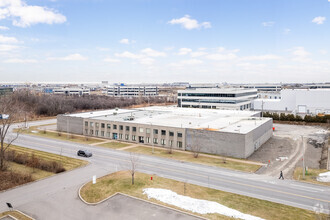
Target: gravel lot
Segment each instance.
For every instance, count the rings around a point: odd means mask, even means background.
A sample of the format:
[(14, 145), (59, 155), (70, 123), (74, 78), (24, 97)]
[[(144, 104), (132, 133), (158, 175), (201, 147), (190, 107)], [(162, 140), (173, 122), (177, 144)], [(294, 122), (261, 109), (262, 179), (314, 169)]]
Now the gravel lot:
[[(322, 148), (317, 148), (313, 145), (309, 144), (308, 141), (310, 138), (320, 140), (325, 140), (329, 132), (323, 128), (316, 126), (293, 125), (285, 124), (274, 124), (275, 130), (272, 137), (264, 144), (252, 155), (248, 158), (251, 160), (268, 163), (268, 167), (264, 167), (257, 171), (257, 173), (273, 176), (279, 176), (280, 171), (282, 170), (286, 178), (292, 178), (293, 171), (296, 166), (302, 166), (302, 160), (304, 149), (303, 142), (305, 143), (305, 162), (307, 167), (314, 168), (320, 168), (320, 163)], [(302, 140), (303, 135), (303, 141)]]

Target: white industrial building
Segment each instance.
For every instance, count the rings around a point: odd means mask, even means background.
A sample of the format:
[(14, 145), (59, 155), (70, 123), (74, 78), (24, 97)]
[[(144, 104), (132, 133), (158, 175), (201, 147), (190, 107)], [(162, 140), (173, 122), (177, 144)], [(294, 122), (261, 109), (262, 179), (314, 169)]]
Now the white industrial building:
[(154, 96), (158, 96), (158, 87), (156, 86), (112, 86), (107, 88), (107, 95), (111, 96), (128, 97), (141, 97)]
[(259, 99), (281, 99), (281, 93), (280, 91), (276, 92), (268, 92), (264, 91), (266, 92), (258, 92), (258, 94), (257, 94)]
[(200, 152), (243, 158), (248, 157), (272, 136), (272, 128), (273, 124), (271, 118), (260, 118), (260, 112), (204, 109), (186, 109), (174, 107), (147, 107), (149, 108), (126, 109), (118, 109), (72, 114), (57, 115), (57, 129), (60, 131), (67, 131), (78, 134), (108, 139), (112, 139), (134, 143), (142, 143), (147, 145), (184, 150), (193, 150), (199, 147)]
[(68, 96), (72, 95), (76, 95), (80, 96), (85, 95), (90, 95), (90, 89), (82, 88), (56, 88), (58, 89), (53, 89), (53, 94), (70, 95)]
[(245, 110), (250, 109), (251, 105), (251, 101), (257, 97), (257, 89), (228, 88), (211, 88), (209, 89), (194, 89), (178, 90), (178, 107), (204, 108), (218, 109), (239, 110)]
[(281, 91), (282, 87), (282, 85), (280, 84), (244, 84), (246, 85), (242, 85), (239, 87), (249, 89), (253, 88), (258, 90), (258, 92), (272, 92)]
[(254, 110), (262, 111), (277, 112), (283, 112), (297, 114), (317, 114), (321, 113), (330, 114), (330, 89), (286, 89), (281, 91), (281, 99), (259, 99), (253, 100), (253, 106), (252, 106)]

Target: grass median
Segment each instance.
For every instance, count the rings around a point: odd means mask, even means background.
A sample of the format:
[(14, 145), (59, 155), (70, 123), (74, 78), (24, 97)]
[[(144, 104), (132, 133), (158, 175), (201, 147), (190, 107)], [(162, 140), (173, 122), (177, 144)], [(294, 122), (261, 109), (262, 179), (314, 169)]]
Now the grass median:
[(120, 149), (124, 147), (126, 147), (130, 145), (133, 145), (131, 144), (123, 143), (115, 141), (111, 141), (113, 142), (110, 142), (102, 144), (97, 145), (95, 146), (99, 146), (113, 149)]
[(303, 170), (301, 167), (297, 167), (294, 171), (293, 177), (296, 181), (297, 180), (310, 183), (317, 184), (321, 185), (330, 186), (330, 182), (321, 182), (316, 179), (320, 173), (328, 172), (328, 170), (324, 169), (308, 169), (307, 173), (305, 173), (305, 178), (303, 178)]
[[(267, 219), (313, 219), (317, 216), (311, 211), (297, 208), (276, 203), (244, 196), (204, 187), (160, 177), (153, 176), (153, 180), (150, 180), (150, 175), (142, 173), (136, 173), (134, 186), (131, 183), (131, 177), (129, 171), (120, 171), (97, 179), (96, 184), (88, 183), (81, 188), (81, 196), (85, 201), (93, 203), (100, 201), (118, 192), (124, 193), (141, 199), (148, 200), (147, 196), (143, 194), (143, 188), (159, 188), (171, 190), (181, 195), (185, 195), (193, 198), (213, 201), (245, 213)], [(231, 218), (216, 214), (209, 214), (203, 215), (197, 214), (210, 219), (231, 219)], [(154, 199), (150, 199), (150, 201), (184, 211), (187, 211), (178, 207), (169, 205)]]
[[(41, 129), (37, 129), (41, 126), (32, 126), (27, 129), (23, 129), (20, 131), (24, 134), (34, 135), (43, 137), (48, 138), (56, 139), (60, 140), (69, 141), (75, 142), (83, 144), (92, 144), (102, 142), (105, 140), (99, 139), (98, 139), (86, 136), (86, 137), (83, 136), (70, 134), (62, 132), (45, 130)], [(16, 131), (17, 131), (17, 129), (13, 130)]]
[(254, 172), (260, 168), (260, 165), (250, 164), (247, 163), (228, 160), (221, 159), (217, 158), (200, 155), (196, 158), (194, 158), (192, 153), (187, 153), (175, 151), (172, 152), (172, 154), (169, 154), (167, 149), (154, 148), (154, 153), (152, 153), (152, 148), (148, 147), (140, 146), (136, 146), (138, 147), (130, 148), (126, 149), (126, 151), (143, 154), (161, 157), (172, 159), (189, 162), (202, 164), (210, 166), (215, 166), (229, 169), (242, 171), (247, 172)]

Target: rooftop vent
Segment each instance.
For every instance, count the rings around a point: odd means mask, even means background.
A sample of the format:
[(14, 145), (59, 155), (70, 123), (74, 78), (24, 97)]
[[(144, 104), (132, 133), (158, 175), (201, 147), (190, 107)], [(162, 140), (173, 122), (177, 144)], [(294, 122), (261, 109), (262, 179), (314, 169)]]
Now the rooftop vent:
[(133, 121), (135, 119), (134, 116), (128, 116), (124, 118), (124, 121)]

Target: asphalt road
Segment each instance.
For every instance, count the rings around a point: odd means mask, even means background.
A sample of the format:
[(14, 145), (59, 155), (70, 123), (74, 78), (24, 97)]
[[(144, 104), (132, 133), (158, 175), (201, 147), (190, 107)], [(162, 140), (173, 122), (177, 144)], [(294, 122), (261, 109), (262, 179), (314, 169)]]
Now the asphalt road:
[[(330, 213), (330, 187), (314, 185), (290, 180), (281, 180), (268, 176), (246, 173), (218, 168), (154, 157), (141, 155), (139, 157), (139, 171), (190, 183), (257, 198), (293, 206), (301, 208), (313, 210), (317, 207), (322, 207), (317, 210), (326, 213)], [(85, 167), (30, 184), (15, 189), (0, 193), (0, 211), (6, 210), (5, 202), (10, 201), (15, 205), (30, 213), (34, 213), (38, 208), (33, 206), (35, 210), (25, 208), (30, 204), (50, 198), (50, 195), (55, 195), (70, 187), (76, 189), (80, 185), (90, 180), (93, 175), (101, 176), (106, 174), (129, 166), (129, 160), (130, 154), (126, 152), (86, 145), (26, 135), (20, 135), (15, 144), (26, 147), (72, 157), (76, 157), (77, 150), (82, 148), (91, 150), (94, 156), (88, 159), (92, 163)], [(62, 204), (62, 199), (57, 196), (52, 200), (50, 208), (44, 204), (39, 204), (41, 208), (49, 209), (54, 206)], [(42, 122), (30, 123), (30, 125), (45, 123), (45, 124), (55, 122), (49, 120)], [(72, 203), (66, 202), (69, 206)]]

